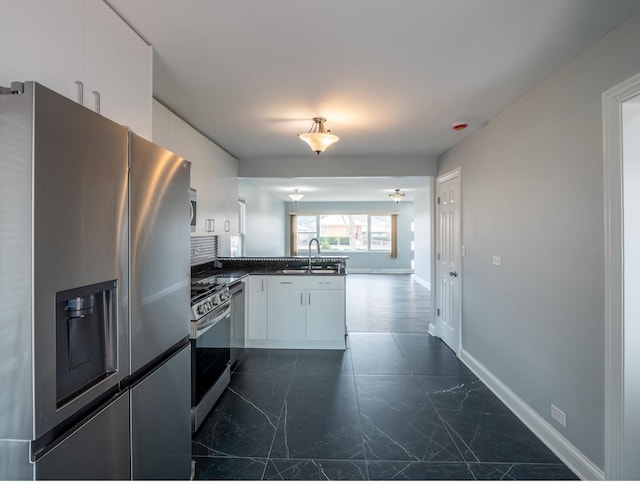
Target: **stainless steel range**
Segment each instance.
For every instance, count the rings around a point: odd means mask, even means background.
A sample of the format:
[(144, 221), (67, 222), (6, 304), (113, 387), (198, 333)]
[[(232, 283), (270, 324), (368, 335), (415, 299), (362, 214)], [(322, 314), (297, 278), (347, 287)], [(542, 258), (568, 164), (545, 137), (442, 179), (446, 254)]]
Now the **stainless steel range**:
[(192, 276), (191, 287), (191, 324), (190, 335), (192, 347), (192, 430), (196, 431), (229, 383), (230, 379), (231, 313), (231, 298), (226, 279), (216, 276)]
[(192, 307), (191, 324), (191, 338), (195, 339), (208, 327), (212, 324), (211, 319), (216, 317), (216, 315), (229, 309), (230, 303), (230, 293), (227, 285), (222, 278), (215, 276), (211, 276), (202, 279), (192, 278), (191, 287), (191, 303)]

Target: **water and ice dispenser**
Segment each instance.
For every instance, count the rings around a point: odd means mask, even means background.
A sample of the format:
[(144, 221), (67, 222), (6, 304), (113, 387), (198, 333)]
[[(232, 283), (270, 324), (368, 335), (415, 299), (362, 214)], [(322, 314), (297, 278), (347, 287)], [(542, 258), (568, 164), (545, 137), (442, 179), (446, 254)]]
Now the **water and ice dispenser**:
[(117, 281), (110, 281), (77, 288), (56, 293), (56, 389), (57, 405), (60, 407), (104, 379), (117, 370)]

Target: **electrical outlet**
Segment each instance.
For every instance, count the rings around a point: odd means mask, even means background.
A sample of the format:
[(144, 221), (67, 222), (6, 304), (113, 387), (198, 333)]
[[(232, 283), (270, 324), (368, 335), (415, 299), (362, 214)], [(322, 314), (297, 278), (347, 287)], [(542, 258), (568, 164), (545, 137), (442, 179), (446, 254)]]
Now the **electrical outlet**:
[(551, 416), (559, 423), (564, 427), (566, 427), (566, 413), (561, 410), (553, 404), (551, 404)]

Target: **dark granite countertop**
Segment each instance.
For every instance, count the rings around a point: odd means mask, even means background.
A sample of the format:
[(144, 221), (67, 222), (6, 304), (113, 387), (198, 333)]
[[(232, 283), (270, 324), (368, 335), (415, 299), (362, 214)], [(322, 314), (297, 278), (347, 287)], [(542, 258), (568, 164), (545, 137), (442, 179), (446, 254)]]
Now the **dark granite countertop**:
[[(294, 272), (308, 267), (308, 257), (220, 257), (215, 260), (191, 267), (192, 276), (200, 273), (204, 273), (237, 279), (250, 274), (259, 275), (282, 275), (284, 270), (293, 270), (286, 275), (309, 275), (304, 272)], [(349, 256), (329, 257), (317, 256), (311, 258), (313, 268), (323, 270), (334, 269), (338, 272), (331, 273), (323, 272), (315, 274), (322, 275), (346, 275), (346, 261)]]

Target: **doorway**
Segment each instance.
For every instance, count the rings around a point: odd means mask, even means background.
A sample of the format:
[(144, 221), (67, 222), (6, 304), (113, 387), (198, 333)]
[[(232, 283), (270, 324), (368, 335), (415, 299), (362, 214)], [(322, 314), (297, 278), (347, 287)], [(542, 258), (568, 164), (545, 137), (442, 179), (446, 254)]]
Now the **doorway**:
[(461, 297), (460, 277), (461, 237), (461, 168), (458, 168), (437, 178), (436, 183), (436, 221), (437, 226), (436, 245), (436, 290), (437, 294), (436, 317), (436, 334), (458, 355), (460, 344)]
[(640, 257), (634, 248), (640, 245), (640, 109), (640, 74), (603, 93), (605, 201), (605, 435), (605, 476), (607, 480), (630, 480), (640, 478), (640, 464), (636, 456), (640, 443), (640, 417), (637, 412), (640, 402), (640, 389), (637, 382), (640, 377), (640, 358), (635, 350), (640, 343), (640, 333), (637, 322), (640, 318), (640, 304), (635, 296), (640, 288)]

